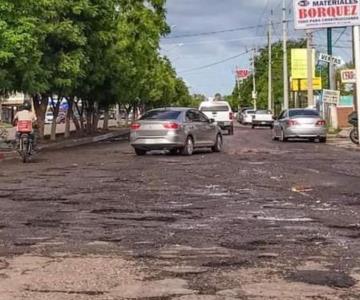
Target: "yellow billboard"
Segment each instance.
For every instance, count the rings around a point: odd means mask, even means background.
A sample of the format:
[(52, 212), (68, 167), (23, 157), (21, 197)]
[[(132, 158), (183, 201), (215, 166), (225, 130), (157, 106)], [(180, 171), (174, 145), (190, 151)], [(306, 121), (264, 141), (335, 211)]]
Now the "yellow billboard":
[[(291, 90), (294, 91), (307, 91), (308, 87), (308, 83), (307, 79), (292, 79), (291, 84)], [(316, 77), (314, 78), (313, 79), (313, 89), (316, 90), (322, 90), (322, 78), (320, 77)]]
[[(291, 49), (291, 77), (294, 79), (300, 79), (307, 78), (308, 76), (307, 72), (308, 68), (307, 59), (307, 49)], [(313, 71), (313, 77), (315, 77), (315, 49), (313, 49), (313, 68), (312, 73)]]

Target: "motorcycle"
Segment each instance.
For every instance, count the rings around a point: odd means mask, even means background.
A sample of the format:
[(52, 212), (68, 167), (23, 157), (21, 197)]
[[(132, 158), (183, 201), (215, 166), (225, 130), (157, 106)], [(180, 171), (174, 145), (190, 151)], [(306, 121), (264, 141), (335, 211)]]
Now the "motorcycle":
[(23, 162), (24, 163), (25, 163), (29, 162), (31, 157), (33, 154), (33, 140), (29, 133), (20, 133), (18, 145), (17, 150)]
[(355, 144), (359, 144), (358, 127), (358, 123), (357, 112), (354, 112), (350, 114), (348, 118), (348, 122), (353, 126), (353, 128), (350, 133), (350, 137), (351, 141)]

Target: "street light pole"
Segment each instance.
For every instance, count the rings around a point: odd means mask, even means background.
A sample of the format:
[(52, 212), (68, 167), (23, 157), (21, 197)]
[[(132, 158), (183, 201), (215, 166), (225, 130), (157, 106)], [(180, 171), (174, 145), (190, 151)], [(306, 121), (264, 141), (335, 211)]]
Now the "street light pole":
[(269, 23), (268, 38), (268, 52), (269, 60), (268, 58), (269, 63), (268, 68), (268, 110), (272, 110), (272, 35), (271, 28), (272, 24), (270, 19)]
[(286, 0), (283, 0), (283, 9), (282, 7), (283, 15), (283, 72), (284, 100), (284, 109), (288, 109), (289, 107), (289, 92), (288, 75), (287, 46), (287, 19)]
[(256, 78), (255, 61), (255, 53), (256, 49), (254, 47), (253, 54), (252, 62), (253, 74), (253, 91), (252, 96), (254, 103), (254, 110), (257, 110), (257, 100), (256, 83)]

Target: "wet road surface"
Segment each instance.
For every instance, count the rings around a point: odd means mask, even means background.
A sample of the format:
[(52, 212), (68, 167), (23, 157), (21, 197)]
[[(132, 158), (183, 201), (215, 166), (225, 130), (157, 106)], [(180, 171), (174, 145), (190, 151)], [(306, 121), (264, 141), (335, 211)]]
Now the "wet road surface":
[(112, 142), (69, 150), (43, 153), (31, 164), (24, 165), (17, 161), (3, 162), (0, 167), (0, 299), (182, 299), (360, 299), (360, 152), (349, 151), (317, 143), (299, 142), (282, 143), (271, 141), (271, 132), (266, 129), (254, 130), (242, 127), (237, 129), (234, 136), (225, 136), (225, 151), (219, 154), (200, 152), (191, 157), (174, 156), (157, 153), (137, 158), (126, 142)]

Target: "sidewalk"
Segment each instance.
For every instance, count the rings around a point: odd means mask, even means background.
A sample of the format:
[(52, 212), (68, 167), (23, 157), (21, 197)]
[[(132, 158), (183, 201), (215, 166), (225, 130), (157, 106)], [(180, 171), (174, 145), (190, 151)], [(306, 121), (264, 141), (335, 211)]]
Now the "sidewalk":
[[(57, 142), (39, 145), (39, 150), (42, 151), (53, 150), (57, 150), (76, 147), (90, 144), (94, 144), (103, 141), (114, 139), (118, 139), (120, 138), (125, 140), (129, 137), (130, 130), (126, 128), (121, 129), (117, 128), (112, 130), (108, 133), (100, 135), (88, 137), (69, 139)], [(14, 151), (7, 150), (3, 151), (0, 150), (0, 162), (6, 160), (10, 160), (18, 157), (18, 152)]]
[[(15, 138), (16, 131), (15, 128), (9, 128), (8, 131), (8, 139), (10, 140), (14, 140)], [(61, 134), (65, 132), (65, 124), (57, 124), (57, 134)], [(45, 124), (45, 132), (44, 130), (45, 136), (50, 136), (51, 132), (51, 124)], [(109, 127), (116, 127), (117, 125), (117, 121), (112, 119), (110, 120), (109, 121)], [(70, 131), (72, 132), (76, 131), (75, 125), (72, 122), (71, 124)], [(103, 120), (100, 120), (98, 126), (98, 128), (103, 128)]]

